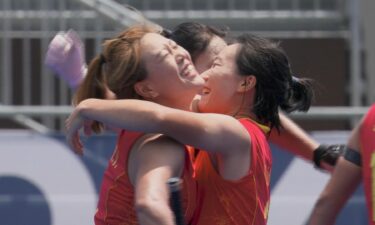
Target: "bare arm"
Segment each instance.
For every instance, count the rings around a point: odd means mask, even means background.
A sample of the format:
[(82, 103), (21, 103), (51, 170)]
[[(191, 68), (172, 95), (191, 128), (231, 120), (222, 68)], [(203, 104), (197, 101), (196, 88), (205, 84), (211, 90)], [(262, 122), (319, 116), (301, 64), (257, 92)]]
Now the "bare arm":
[(226, 115), (196, 113), (179, 110), (166, 107), (151, 102), (138, 100), (109, 100), (89, 99), (80, 103), (67, 121), (67, 138), (69, 143), (79, 152), (79, 139), (77, 135), (77, 130), (81, 127), (84, 120), (95, 120), (124, 129), (149, 133), (162, 133), (175, 139), (183, 143), (187, 144), (210, 151), (220, 152), (224, 154), (236, 151), (248, 151), (250, 144), (250, 139), (246, 130), (236, 119)]
[[(344, 205), (347, 200), (352, 194), (361, 181), (362, 176), (360, 167), (346, 160), (341, 156), (327, 185), (320, 196), (314, 208), (310, 218), (309, 225), (329, 225), (333, 224), (339, 212)], [(348, 147), (354, 149), (359, 149), (359, 130), (360, 124), (353, 130), (348, 142)]]
[(166, 137), (159, 137), (140, 146), (129, 160), (130, 165), (129, 174), (130, 178), (134, 184), (135, 190), (135, 207), (140, 224), (145, 225), (170, 225), (175, 224), (174, 220), (174, 216), (169, 205), (169, 191), (166, 183), (169, 178), (180, 175), (184, 165), (184, 150), (182, 145)]
[(286, 116), (280, 112), (280, 119), (282, 127), (279, 134), (276, 129), (272, 129), (270, 136), (270, 141), (284, 149), (289, 151), (294, 154), (300, 156), (305, 159), (309, 160), (313, 160), (313, 153), (315, 149), (320, 145), (313, 139), (303, 130), (295, 123)]
[(271, 129), (270, 141), (282, 148), (290, 152), (295, 155), (299, 156), (305, 159), (313, 162), (316, 167), (320, 168), (333, 172), (333, 166), (336, 164), (338, 157), (344, 153), (345, 146), (336, 144), (337, 145), (322, 145), (317, 142), (302, 129), (294, 122), (286, 116), (280, 112), (280, 120), (282, 127), (280, 130), (280, 134), (276, 129)]
[(352, 194), (360, 182), (361, 180), (361, 168), (351, 163), (340, 157), (329, 182), (320, 196), (316, 203), (310, 218), (309, 225), (330, 225), (334, 224), (334, 222), (339, 212), (344, 205), (347, 200)]

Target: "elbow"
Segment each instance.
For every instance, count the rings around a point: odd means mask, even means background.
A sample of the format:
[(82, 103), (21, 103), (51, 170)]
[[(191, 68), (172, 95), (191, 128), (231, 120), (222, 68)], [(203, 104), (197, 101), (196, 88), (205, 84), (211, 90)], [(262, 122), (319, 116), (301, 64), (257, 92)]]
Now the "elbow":
[(78, 115), (84, 116), (90, 111), (91, 99), (87, 99), (81, 102), (76, 106), (76, 111), (80, 114)]
[(151, 218), (155, 216), (160, 214), (159, 212), (164, 204), (162, 203), (164, 203), (161, 199), (143, 198), (141, 199), (137, 199), (135, 203), (135, 210), (138, 216), (138, 217), (142, 217)]
[(88, 99), (86, 99), (77, 105), (75, 110), (78, 114), (80, 116), (83, 118), (91, 119), (95, 118), (96, 114), (95, 113), (100, 109), (98, 106), (98, 101), (100, 101), (101, 100), (90, 98)]
[(153, 210), (153, 205), (146, 201), (137, 201), (135, 204), (135, 208), (136, 214), (139, 216), (137, 217), (142, 217), (142, 215), (147, 215), (151, 214), (151, 213)]
[(338, 208), (338, 201), (333, 198), (335, 197), (324, 193), (319, 197), (319, 198), (316, 203), (316, 206), (323, 209), (330, 211), (329, 209), (333, 210)]
[(94, 107), (97, 100), (98, 99), (87, 99), (83, 101), (76, 106), (76, 110), (79, 114), (79, 115), (83, 117), (87, 117), (92, 111), (95, 107)]
[(162, 225), (173, 224), (173, 215), (170, 209), (169, 208), (167, 201), (165, 201), (154, 199), (155, 200), (149, 199), (150, 200), (145, 199), (147, 200), (142, 200), (136, 201), (135, 205), (135, 209), (139, 223), (141, 224), (150, 225), (158, 224)]
[(322, 208), (320, 209), (326, 208), (330, 208), (329, 206), (330, 204), (329, 197), (324, 195), (321, 195), (317, 201), (315, 205), (317, 206), (315, 207), (319, 209)]

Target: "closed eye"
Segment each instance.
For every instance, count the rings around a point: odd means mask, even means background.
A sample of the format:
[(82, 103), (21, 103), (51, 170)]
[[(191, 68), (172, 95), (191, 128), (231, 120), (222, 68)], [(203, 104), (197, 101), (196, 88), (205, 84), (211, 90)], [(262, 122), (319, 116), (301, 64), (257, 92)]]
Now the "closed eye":
[(221, 66), (219, 65), (221, 64), (217, 63), (214, 62), (211, 66), (211, 68), (213, 68), (217, 66)]
[(184, 57), (180, 55), (176, 57), (176, 63), (178, 64), (182, 64), (184, 60)]
[(166, 48), (165, 48), (161, 50), (157, 56), (157, 58), (158, 62), (162, 62), (170, 53), (170, 51)]
[(217, 57), (216, 56), (211, 66), (211, 68), (213, 68), (217, 66), (220, 66), (221, 64), (221, 59)]
[(172, 40), (169, 40), (169, 46), (173, 49), (177, 49), (178, 47), (177, 43)]

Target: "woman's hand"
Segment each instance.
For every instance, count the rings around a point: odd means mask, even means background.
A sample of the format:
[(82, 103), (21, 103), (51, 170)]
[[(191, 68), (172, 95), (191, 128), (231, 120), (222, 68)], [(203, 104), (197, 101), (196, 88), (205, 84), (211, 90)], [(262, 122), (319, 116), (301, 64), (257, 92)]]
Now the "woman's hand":
[(81, 109), (79, 105), (78, 105), (70, 115), (66, 121), (65, 123), (66, 133), (66, 139), (68, 144), (74, 151), (76, 153), (80, 155), (83, 155), (83, 145), (80, 139), (80, 135), (79, 132), (82, 127), (84, 130), (84, 134), (88, 136), (90, 136), (92, 132), (91, 127), (92, 121), (90, 120), (84, 119), (81, 114)]

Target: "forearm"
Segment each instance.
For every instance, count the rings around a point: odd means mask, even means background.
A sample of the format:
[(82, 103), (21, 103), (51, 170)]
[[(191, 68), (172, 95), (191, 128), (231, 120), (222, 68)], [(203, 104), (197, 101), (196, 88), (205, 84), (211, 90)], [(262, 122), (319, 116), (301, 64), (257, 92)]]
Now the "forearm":
[(355, 190), (359, 184), (361, 180), (361, 168), (352, 164), (341, 157), (339, 160), (329, 181), (319, 198), (315, 206), (312, 214), (309, 221), (308, 225), (318, 225), (333, 224), (339, 212), (345, 204), (348, 199), (352, 194)]
[(87, 99), (78, 105), (79, 114), (85, 119), (94, 120), (101, 122), (105, 124), (127, 130), (149, 133), (161, 133), (171, 137), (184, 143), (189, 143), (189, 133), (193, 133), (194, 126), (188, 132), (190, 123), (189, 118), (182, 116), (184, 111), (163, 106), (159, 104), (147, 101), (127, 99), (125, 100), (113, 100), (91, 99)]
[(77, 107), (79, 111), (80, 116), (86, 119), (98, 121), (111, 126), (115, 126), (120, 128), (134, 131), (138, 131), (148, 133), (160, 132), (155, 122), (160, 121), (159, 116), (158, 110), (161, 106), (152, 102), (133, 100), (111, 100), (91, 99), (87, 99), (79, 104)]
[(128, 130), (149, 133), (161, 133), (171, 137), (180, 142), (186, 144), (209, 151), (228, 151), (228, 149), (239, 149), (248, 148), (249, 137), (244, 127), (234, 118), (226, 115), (216, 114), (195, 113), (171, 108), (147, 101), (135, 100), (110, 100), (88, 99), (78, 104), (78, 108), (79, 113), (84, 119), (95, 120), (109, 125)]
[(357, 185), (356, 183), (351, 185), (342, 184), (344, 187), (340, 187), (341, 184), (334, 182), (330, 181), (325, 189), (317, 201), (310, 217), (308, 225), (332, 225), (334, 224), (339, 213), (355, 189)]
[(309, 160), (313, 160), (313, 152), (320, 144), (313, 139), (304, 131), (296, 124), (283, 114), (280, 114), (280, 119), (282, 127), (279, 134), (276, 129), (272, 129), (270, 136), (270, 141), (282, 148), (296, 155), (300, 156), (305, 159)]
[(330, 225), (334, 224), (336, 218), (339, 211), (337, 205), (336, 208), (334, 202), (330, 201), (330, 199), (321, 196), (318, 200), (311, 214), (308, 225)]

